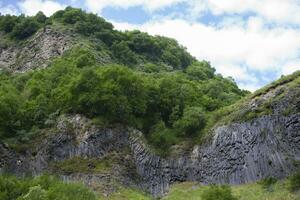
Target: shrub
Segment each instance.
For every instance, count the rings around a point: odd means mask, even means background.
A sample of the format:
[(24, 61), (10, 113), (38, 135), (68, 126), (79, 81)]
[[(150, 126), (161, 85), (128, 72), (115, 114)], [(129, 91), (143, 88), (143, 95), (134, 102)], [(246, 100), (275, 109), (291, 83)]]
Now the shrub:
[(237, 200), (237, 198), (233, 196), (230, 186), (224, 185), (220, 186), (214, 185), (210, 185), (208, 189), (204, 191), (201, 195), (201, 198), (204, 200)]
[(0, 31), (4, 31), (5, 33), (9, 33), (13, 30), (14, 26), (18, 23), (18, 19), (20, 19), (16, 16), (7, 15), (3, 16), (0, 16)]
[(45, 175), (33, 178), (21, 178), (19, 179), (13, 176), (6, 176), (0, 175), (0, 199), (3, 200), (59, 200), (96, 200), (96, 197), (94, 193), (86, 187), (84, 185), (72, 183), (64, 183), (58, 179), (52, 176)]
[(34, 18), (28, 18), (30, 17), (22, 19), (20, 23), (16, 24), (13, 29), (12, 34), (13, 37), (19, 39), (24, 39), (30, 36), (36, 32), (39, 28), (39, 25)]
[(206, 118), (202, 108), (198, 107), (188, 107), (184, 109), (184, 110), (182, 118), (177, 121), (174, 123), (174, 127), (178, 129), (180, 131), (190, 135), (195, 133), (200, 130), (204, 128), (206, 123)]
[(269, 190), (269, 191), (273, 188), (271, 188), (277, 181), (277, 179), (273, 177), (269, 177), (265, 178), (258, 182), (263, 188), (264, 189)]
[(300, 171), (295, 174), (289, 177), (288, 182), (288, 189), (293, 192), (300, 190)]

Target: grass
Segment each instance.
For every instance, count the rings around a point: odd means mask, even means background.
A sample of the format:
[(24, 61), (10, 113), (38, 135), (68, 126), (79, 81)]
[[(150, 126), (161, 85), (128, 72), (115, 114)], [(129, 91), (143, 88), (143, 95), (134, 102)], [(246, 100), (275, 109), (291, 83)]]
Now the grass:
[[(300, 71), (296, 71), (296, 72), (288, 76), (284, 76), (278, 80), (266, 86), (247, 96), (234, 104), (220, 109), (210, 114), (211, 116), (206, 129), (205, 132), (207, 132), (216, 125), (225, 125), (234, 122), (244, 122), (262, 116), (272, 114), (272, 105), (277, 101), (281, 101), (285, 96), (287, 92), (299, 87), (300, 83)], [(279, 94), (273, 98), (261, 99), (261, 96), (282, 85), (284, 85), (286, 89)], [(255, 99), (257, 100), (259, 99), (263, 102), (255, 108), (250, 107), (249, 103)], [(283, 113), (285, 116), (293, 113), (295, 111), (291, 108), (287, 108)]]
[[(248, 184), (244, 185), (234, 186), (232, 188), (233, 195), (240, 200), (300, 200), (300, 193), (293, 193), (288, 190), (286, 181), (278, 181), (272, 185), (272, 190), (267, 189), (259, 183)], [(205, 192), (208, 186), (202, 186), (198, 184), (194, 183), (180, 183), (182, 184), (177, 184), (172, 187), (170, 192), (163, 200), (183, 200), (187, 199), (192, 200), (204, 200), (201, 197), (202, 193)]]
[(116, 158), (112, 155), (111, 155), (101, 159), (92, 158), (88, 158), (76, 157), (66, 160), (52, 163), (51, 168), (56, 172), (60, 172), (68, 174), (75, 173), (103, 173), (110, 172), (113, 165), (116, 161)]
[[(271, 187), (271, 190), (266, 188), (260, 183), (256, 183), (234, 186), (231, 187), (233, 195), (239, 200), (300, 200), (300, 191), (292, 193), (288, 189), (288, 181), (278, 181), (273, 183), (268, 187)], [(205, 191), (206, 192), (209, 186), (204, 186), (198, 183), (190, 182), (186, 182), (184, 183), (179, 183), (172, 186), (168, 195), (162, 198), (162, 200), (206, 200), (201, 198), (201, 197)], [(120, 191), (107, 198), (100, 198), (100, 200), (147, 200), (152, 198), (138, 191), (129, 189), (121, 189)]]
[(113, 194), (109, 197), (105, 198), (106, 197), (100, 197), (99, 200), (151, 200), (152, 198), (148, 195), (141, 192), (137, 190), (132, 189), (128, 189), (122, 188), (117, 192)]

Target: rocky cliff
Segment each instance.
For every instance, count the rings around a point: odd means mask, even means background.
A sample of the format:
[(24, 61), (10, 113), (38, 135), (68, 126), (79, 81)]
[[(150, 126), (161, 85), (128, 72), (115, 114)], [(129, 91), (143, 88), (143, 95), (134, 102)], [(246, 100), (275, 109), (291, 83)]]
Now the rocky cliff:
[[(270, 176), (280, 178), (284, 177), (300, 167), (300, 82), (291, 80), (272, 87), (263, 92), (248, 99), (229, 116), (233, 116), (231, 122), (217, 124), (211, 131), (205, 144), (194, 146), (189, 152), (184, 152), (176, 157), (163, 158), (155, 154), (148, 145), (140, 131), (120, 125), (108, 128), (99, 127), (93, 124), (91, 120), (81, 115), (62, 116), (57, 119), (54, 127), (43, 130), (39, 137), (23, 150), (13, 148), (0, 142), (0, 172), (7, 172), (22, 176), (26, 174), (37, 175), (46, 172), (57, 174), (66, 181), (82, 181), (96, 190), (100, 190), (108, 195), (118, 189), (118, 185), (122, 185), (139, 188), (150, 193), (155, 197), (160, 197), (167, 193), (171, 184), (176, 182), (193, 181), (204, 183), (219, 183), (238, 184), (252, 182)], [(6, 68), (18, 72), (23, 72), (37, 68), (47, 67), (53, 58), (60, 56), (74, 45), (75, 33), (65, 33), (52, 27), (46, 27), (21, 44), (0, 49), (0, 69)], [(106, 58), (99, 54), (96, 58), (98, 63), (109, 63), (110, 58), (108, 53)]]
[(205, 183), (221, 183), (238, 184), (252, 182), (269, 176), (281, 178), (286, 176), (299, 166), (300, 158), (300, 113), (286, 117), (273, 115), (261, 117), (250, 122), (238, 123), (219, 127), (214, 130), (214, 136), (212, 140), (204, 145), (194, 147), (191, 152), (178, 158), (162, 158), (152, 153), (144, 142), (142, 134), (135, 130), (122, 127), (102, 129), (90, 124), (89, 120), (79, 115), (67, 117), (59, 121), (56, 130), (40, 144), (20, 154), (14, 152), (3, 145), (0, 147), (1, 155), (1, 171), (7, 171), (17, 174), (31, 173), (35, 175), (47, 171), (54, 171), (52, 163), (67, 160), (75, 157), (94, 158), (100, 160), (114, 152), (118, 155), (118, 161), (113, 163), (109, 172), (92, 173), (92, 172), (61, 173), (62, 178), (66, 180), (81, 180), (90, 185), (102, 185), (107, 193), (115, 190), (112, 180), (128, 186), (137, 187), (149, 192), (155, 197), (163, 196), (168, 191), (170, 184), (175, 182), (194, 181)]

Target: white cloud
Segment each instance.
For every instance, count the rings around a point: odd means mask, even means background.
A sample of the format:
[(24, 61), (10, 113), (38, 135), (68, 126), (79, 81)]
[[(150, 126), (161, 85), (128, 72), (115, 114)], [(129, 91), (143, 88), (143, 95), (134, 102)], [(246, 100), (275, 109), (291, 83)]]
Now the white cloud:
[(0, 13), (3, 15), (9, 14), (12, 15), (17, 15), (18, 13), (18, 12), (17, 8), (12, 5), (10, 5), (2, 6), (1, 1), (0, 4)]
[(292, 24), (299, 25), (300, 21), (300, 5), (299, 0), (109, 0), (85, 0), (85, 3), (88, 9), (94, 12), (101, 12), (103, 8), (107, 7), (126, 8), (137, 6), (142, 6), (145, 10), (152, 11), (158, 10), (179, 3), (184, 3), (190, 7), (186, 14), (189, 17), (197, 17), (203, 15), (204, 12), (209, 11), (214, 15), (233, 14), (241, 14), (252, 13), (269, 21), (283, 24), (286, 23)]
[(107, 7), (111, 7), (124, 8), (126, 9), (130, 7), (141, 6), (146, 10), (151, 11), (152, 11), (167, 7), (183, 1), (184, 0), (109, 0), (111, 1), (105, 0), (86, 0), (85, 2), (88, 9), (94, 12), (101, 12), (103, 8)]
[(204, 59), (211, 61), (212, 65), (216, 68), (218, 72), (226, 76), (231, 76), (236, 80), (241, 83), (241, 87), (253, 90), (254, 88), (258, 88), (264, 81), (255, 77), (255, 74), (268, 73), (278, 73), (284, 70), (290, 72), (296, 68), (288, 68), (283, 66), (290, 61), (297, 59), (300, 52), (300, 30), (288, 28), (274, 27), (271, 28), (264, 25), (263, 19), (256, 17), (242, 23), (225, 23), (222, 25), (208, 25), (198, 22), (190, 22), (180, 19), (164, 19), (152, 21), (140, 26), (126, 23), (114, 23), (115, 27), (122, 30), (127, 29), (140, 29), (154, 35), (162, 35), (174, 38), (178, 40), (180, 44), (186, 46), (189, 52), (200, 60)]
[(282, 73), (281, 74), (287, 75), (292, 73), (298, 70), (300, 70), (300, 59), (295, 59), (297, 60), (293, 60), (285, 64), (282, 69)]
[(19, 1), (18, 5), (22, 13), (26, 14), (27, 15), (34, 15), (38, 12), (41, 11), (47, 16), (53, 15), (52, 14), (57, 11), (63, 9), (67, 6), (62, 4), (61, 4), (58, 2), (50, 0), (25, 0), (20, 2)]
[(214, 15), (231, 14), (238, 14), (253, 13), (270, 21), (282, 23), (290, 23), (298, 25), (300, 22), (300, 7), (299, 0), (228, 0), (224, 1), (220, 0), (191, 0), (187, 2), (190, 6), (193, 15), (201, 15), (202, 12), (207, 10), (211, 11)]

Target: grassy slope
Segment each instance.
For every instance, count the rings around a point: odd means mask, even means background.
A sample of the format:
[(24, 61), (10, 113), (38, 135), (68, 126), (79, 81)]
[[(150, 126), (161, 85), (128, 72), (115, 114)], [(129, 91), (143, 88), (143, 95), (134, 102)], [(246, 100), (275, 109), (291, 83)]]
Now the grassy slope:
[[(268, 190), (263, 188), (260, 184), (257, 183), (241, 185), (232, 187), (233, 194), (240, 200), (300, 200), (300, 191), (296, 193), (292, 193), (287, 190), (286, 185), (286, 181), (280, 181), (275, 184)], [(162, 198), (164, 200), (203, 200), (200, 196), (207, 188), (207, 186), (202, 186), (196, 183), (187, 182), (185, 183), (175, 184), (171, 189), (169, 193), (166, 197)], [(114, 200), (118, 199), (123, 200), (147, 200), (152, 199), (148, 196), (146, 196), (141, 193), (137, 191), (126, 189), (124, 189), (114, 194), (109, 198), (99, 198), (102, 200)]]
[[(222, 108), (210, 114), (213, 116), (207, 127), (207, 133), (210, 128), (216, 125), (222, 125), (229, 124), (233, 122), (242, 122), (250, 120), (261, 116), (266, 115), (272, 114), (272, 109), (271, 111), (270, 105), (274, 103), (283, 99), (288, 91), (294, 90), (298, 90), (300, 83), (300, 71), (297, 71), (292, 74), (285, 76), (281, 78), (245, 97), (240, 100), (232, 105)], [(274, 98), (269, 98), (265, 100), (261, 97), (269, 92), (276, 89), (280, 87), (280, 86), (284, 86), (285, 88), (283, 92)], [(254, 110), (252, 110), (249, 104), (251, 102), (258, 99), (262, 99), (263, 103)]]

